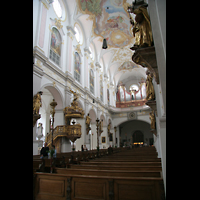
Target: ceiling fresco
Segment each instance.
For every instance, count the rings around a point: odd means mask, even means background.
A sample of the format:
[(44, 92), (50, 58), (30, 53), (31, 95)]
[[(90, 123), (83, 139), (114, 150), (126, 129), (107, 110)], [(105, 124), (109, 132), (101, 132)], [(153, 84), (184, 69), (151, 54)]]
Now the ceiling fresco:
[(131, 27), (130, 20), (128, 14), (126, 10), (127, 6), (126, 4), (126, 0), (79, 0), (79, 8), (82, 13), (92, 15), (93, 23), (93, 32), (96, 36), (100, 36), (104, 38), (106, 38), (108, 46), (111, 47), (123, 47), (129, 44), (130, 43), (133, 36), (131, 32)]
[(130, 61), (127, 61), (123, 63), (118, 69), (118, 71), (125, 70), (129, 70), (129, 71), (135, 68), (140, 68), (138, 66), (134, 65), (134, 63)]
[[(97, 58), (99, 61), (102, 60), (104, 64), (104, 73), (109, 75), (110, 79), (110, 83), (114, 84), (116, 89), (119, 82), (120, 81), (126, 82), (131, 80), (135, 83), (142, 78), (146, 79), (146, 69), (132, 61), (132, 56), (134, 52), (129, 48), (133, 46), (135, 39), (132, 33), (132, 26), (130, 22), (129, 14), (127, 11), (128, 6), (132, 5), (132, 0), (76, 0), (77, 11), (76, 14), (83, 27), (87, 27), (85, 30), (85, 39), (95, 46)], [(103, 38), (106, 38), (108, 49), (102, 49)], [(67, 0), (70, 5), (75, 1)], [(70, 12), (75, 9), (71, 7)], [(134, 13), (132, 17), (134, 18)]]

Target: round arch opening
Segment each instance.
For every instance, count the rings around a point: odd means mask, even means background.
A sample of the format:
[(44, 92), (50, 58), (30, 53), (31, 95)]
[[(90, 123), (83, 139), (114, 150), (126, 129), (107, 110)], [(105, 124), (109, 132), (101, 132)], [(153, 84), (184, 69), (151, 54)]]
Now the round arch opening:
[(119, 124), (120, 143), (120, 145), (121, 147), (126, 146), (131, 146), (141, 144), (145, 146), (148, 146), (153, 145), (153, 133), (151, 132), (150, 123), (140, 120), (130, 120)]

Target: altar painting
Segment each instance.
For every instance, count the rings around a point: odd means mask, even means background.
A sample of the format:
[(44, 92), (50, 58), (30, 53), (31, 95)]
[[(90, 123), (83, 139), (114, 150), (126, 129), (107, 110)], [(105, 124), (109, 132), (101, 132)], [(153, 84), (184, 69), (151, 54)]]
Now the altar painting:
[(55, 53), (57, 53), (60, 57), (61, 53), (61, 37), (59, 31), (55, 28), (53, 26), (52, 30), (51, 39), (51, 49), (53, 49)]

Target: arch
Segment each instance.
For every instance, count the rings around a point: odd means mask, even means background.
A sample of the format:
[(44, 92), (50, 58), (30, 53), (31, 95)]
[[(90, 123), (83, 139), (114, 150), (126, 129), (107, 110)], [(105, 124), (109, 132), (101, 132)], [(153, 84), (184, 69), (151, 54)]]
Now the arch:
[(104, 119), (103, 120), (103, 127), (107, 126), (106, 119), (105, 121), (105, 117), (102, 113), (100, 116), (100, 120)]
[[(153, 133), (151, 131), (150, 125), (149, 123), (142, 120), (129, 120), (120, 124), (119, 127), (120, 134), (121, 140), (121, 144), (122, 146), (127, 143), (128, 145), (139, 142), (147, 143), (145, 144), (150, 145), (150, 139), (151, 141), (153, 137)], [(126, 143), (124, 143), (125, 141)]]
[(89, 115), (91, 119), (91, 123), (96, 123), (96, 119), (97, 117), (96, 113), (94, 109), (90, 109), (89, 114)]
[(116, 126), (119, 126), (126, 122), (133, 121), (140, 121), (145, 122), (150, 125), (150, 122), (145, 119), (140, 119), (128, 120), (126, 119), (120, 122), (116, 123)]
[(42, 86), (40, 90), (41, 90), (42, 92), (43, 88), (50, 90), (49, 91), (52, 95), (57, 103), (56, 109), (60, 109), (64, 108), (64, 104), (63, 97), (61, 92), (56, 85), (54, 88), (53, 84), (46, 84)]

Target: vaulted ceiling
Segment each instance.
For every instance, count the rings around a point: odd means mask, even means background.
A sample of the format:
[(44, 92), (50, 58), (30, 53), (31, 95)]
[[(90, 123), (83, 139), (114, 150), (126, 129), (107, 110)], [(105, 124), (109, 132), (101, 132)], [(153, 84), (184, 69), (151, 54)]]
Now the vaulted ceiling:
[[(132, 27), (130, 23), (130, 19), (129, 14), (127, 11), (127, 7), (132, 4), (132, 0), (75, 0), (77, 1), (66, 0), (70, 14), (72, 18), (80, 23), (84, 30), (84, 34), (87, 47), (92, 43), (95, 49), (98, 62), (102, 59), (104, 64), (104, 74), (107, 74), (111, 83), (114, 84), (115, 88), (120, 81), (126, 84), (127, 81), (133, 81), (133, 83), (138, 83), (142, 79), (146, 79), (146, 69), (132, 61), (132, 56), (134, 51), (130, 50), (134, 43), (134, 38), (132, 34)], [(102, 49), (103, 38), (106, 38), (108, 47), (107, 49)]]

